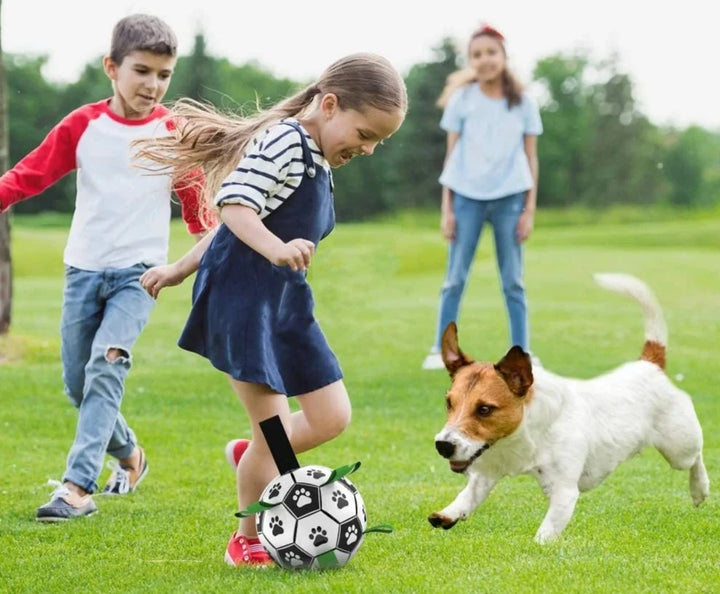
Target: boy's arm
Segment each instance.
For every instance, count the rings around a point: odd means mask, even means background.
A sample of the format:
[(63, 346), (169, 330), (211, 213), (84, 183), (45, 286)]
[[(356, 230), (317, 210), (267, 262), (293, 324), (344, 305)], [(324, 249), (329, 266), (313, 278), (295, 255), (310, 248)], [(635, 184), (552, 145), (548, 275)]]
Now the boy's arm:
[(0, 213), (16, 203), (41, 193), (68, 173), (76, 168), (76, 151), (78, 134), (75, 126), (66, 118), (53, 128), (40, 145), (28, 154), (13, 167), (0, 177)]
[(154, 298), (156, 299), (161, 289), (168, 286), (177, 286), (198, 269), (200, 260), (207, 249), (217, 231), (217, 227), (207, 232), (189, 251), (178, 260), (170, 264), (156, 266), (147, 270), (139, 279), (142, 287)]
[(201, 237), (206, 233), (208, 229), (217, 226), (218, 222), (214, 210), (207, 209), (203, 208), (202, 200), (203, 200), (202, 190), (204, 183), (204, 172), (200, 169), (194, 172), (185, 179), (175, 184), (173, 190), (178, 197), (181, 205), (181, 209), (182, 217), (185, 222), (188, 232), (197, 239)]

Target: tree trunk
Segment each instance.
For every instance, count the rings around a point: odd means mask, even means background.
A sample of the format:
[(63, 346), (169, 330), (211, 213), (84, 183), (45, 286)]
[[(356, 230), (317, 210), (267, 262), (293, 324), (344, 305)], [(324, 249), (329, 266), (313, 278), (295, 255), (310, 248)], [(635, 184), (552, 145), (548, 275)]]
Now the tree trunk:
[[(0, 335), (5, 334), (9, 331), (11, 319), (12, 291), (12, 263), (10, 245), (10, 223), (9, 212), (0, 215)], [(4, 60), (2, 48), (2, 24), (0, 16), (0, 174), (8, 170), (8, 115)], [(0, 15), (2, 14), (1, 6), (3, 1), (0, 0)]]

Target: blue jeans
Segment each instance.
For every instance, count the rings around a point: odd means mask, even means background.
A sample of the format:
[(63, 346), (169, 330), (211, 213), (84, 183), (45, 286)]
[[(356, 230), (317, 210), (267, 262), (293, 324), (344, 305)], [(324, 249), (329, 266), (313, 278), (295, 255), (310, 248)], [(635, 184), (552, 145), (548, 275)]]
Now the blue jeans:
[(453, 210), (456, 220), (456, 239), (449, 244), (447, 271), (441, 292), (435, 340), (433, 350), (440, 350), (443, 332), (450, 322), (457, 321), (460, 304), (484, 224), (489, 221), (493, 229), (497, 263), (509, 321), (511, 345), (520, 345), (524, 350), (529, 351), (529, 336), (526, 299), (523, 278), (523, 245), (517, 242), (515, 234), (518, 221), (524, 207), (526, 192), (492, 200), (474, 200), (455, 193), (453, 197)]
[[(63, 482), (70, 481), (90, 493), (96, 492), (106, 452), (119, 459), (129, 457), (137, 443), (136, 437), (119, 411), (124, 392), (124, 383), (132, 361), (131, 350), (147, 321), (155, 302), (140, 285), (139, 278), (148, 267), (139, 263), (129, 268), (88, 271), (66, 266), (61, 325), (61, 348), (65, 391), (70, 401), (80, 412), (74, 442), (69, 452)], [(111, 349), (117, 349), (122, 354), (113, 360), (107, 355)]]

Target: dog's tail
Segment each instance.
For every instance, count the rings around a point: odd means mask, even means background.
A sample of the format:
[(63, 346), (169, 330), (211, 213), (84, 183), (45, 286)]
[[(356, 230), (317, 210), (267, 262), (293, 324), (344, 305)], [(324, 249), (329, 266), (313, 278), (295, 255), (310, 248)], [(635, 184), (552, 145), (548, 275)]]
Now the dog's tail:
[(652, 291), (645, 283), (630, 275), (619, 273), (602, 273), (594, 275), (595, 280), (601, 287), (633, 298), (638, 301), (643, 310), (645, 331), (645, 341), (640, 358), (658, 365), (661, 369), (665, 369), (668, 338), (667, 326), (660, 306)]

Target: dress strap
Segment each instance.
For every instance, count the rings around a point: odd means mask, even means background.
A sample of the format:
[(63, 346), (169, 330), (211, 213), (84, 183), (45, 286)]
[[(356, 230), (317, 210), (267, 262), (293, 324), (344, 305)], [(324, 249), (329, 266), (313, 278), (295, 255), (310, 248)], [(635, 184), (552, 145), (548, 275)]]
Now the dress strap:
[(310, 148), (305, 137), (305, 135), (302, 129), (298, 123), (293, 121), (282, 121), (281, 123), (288, 125), (295, 129), (298, 133), (300, 137), (306, 173), (310, 178), (314, 178), (316, 174), (316, 165)]

